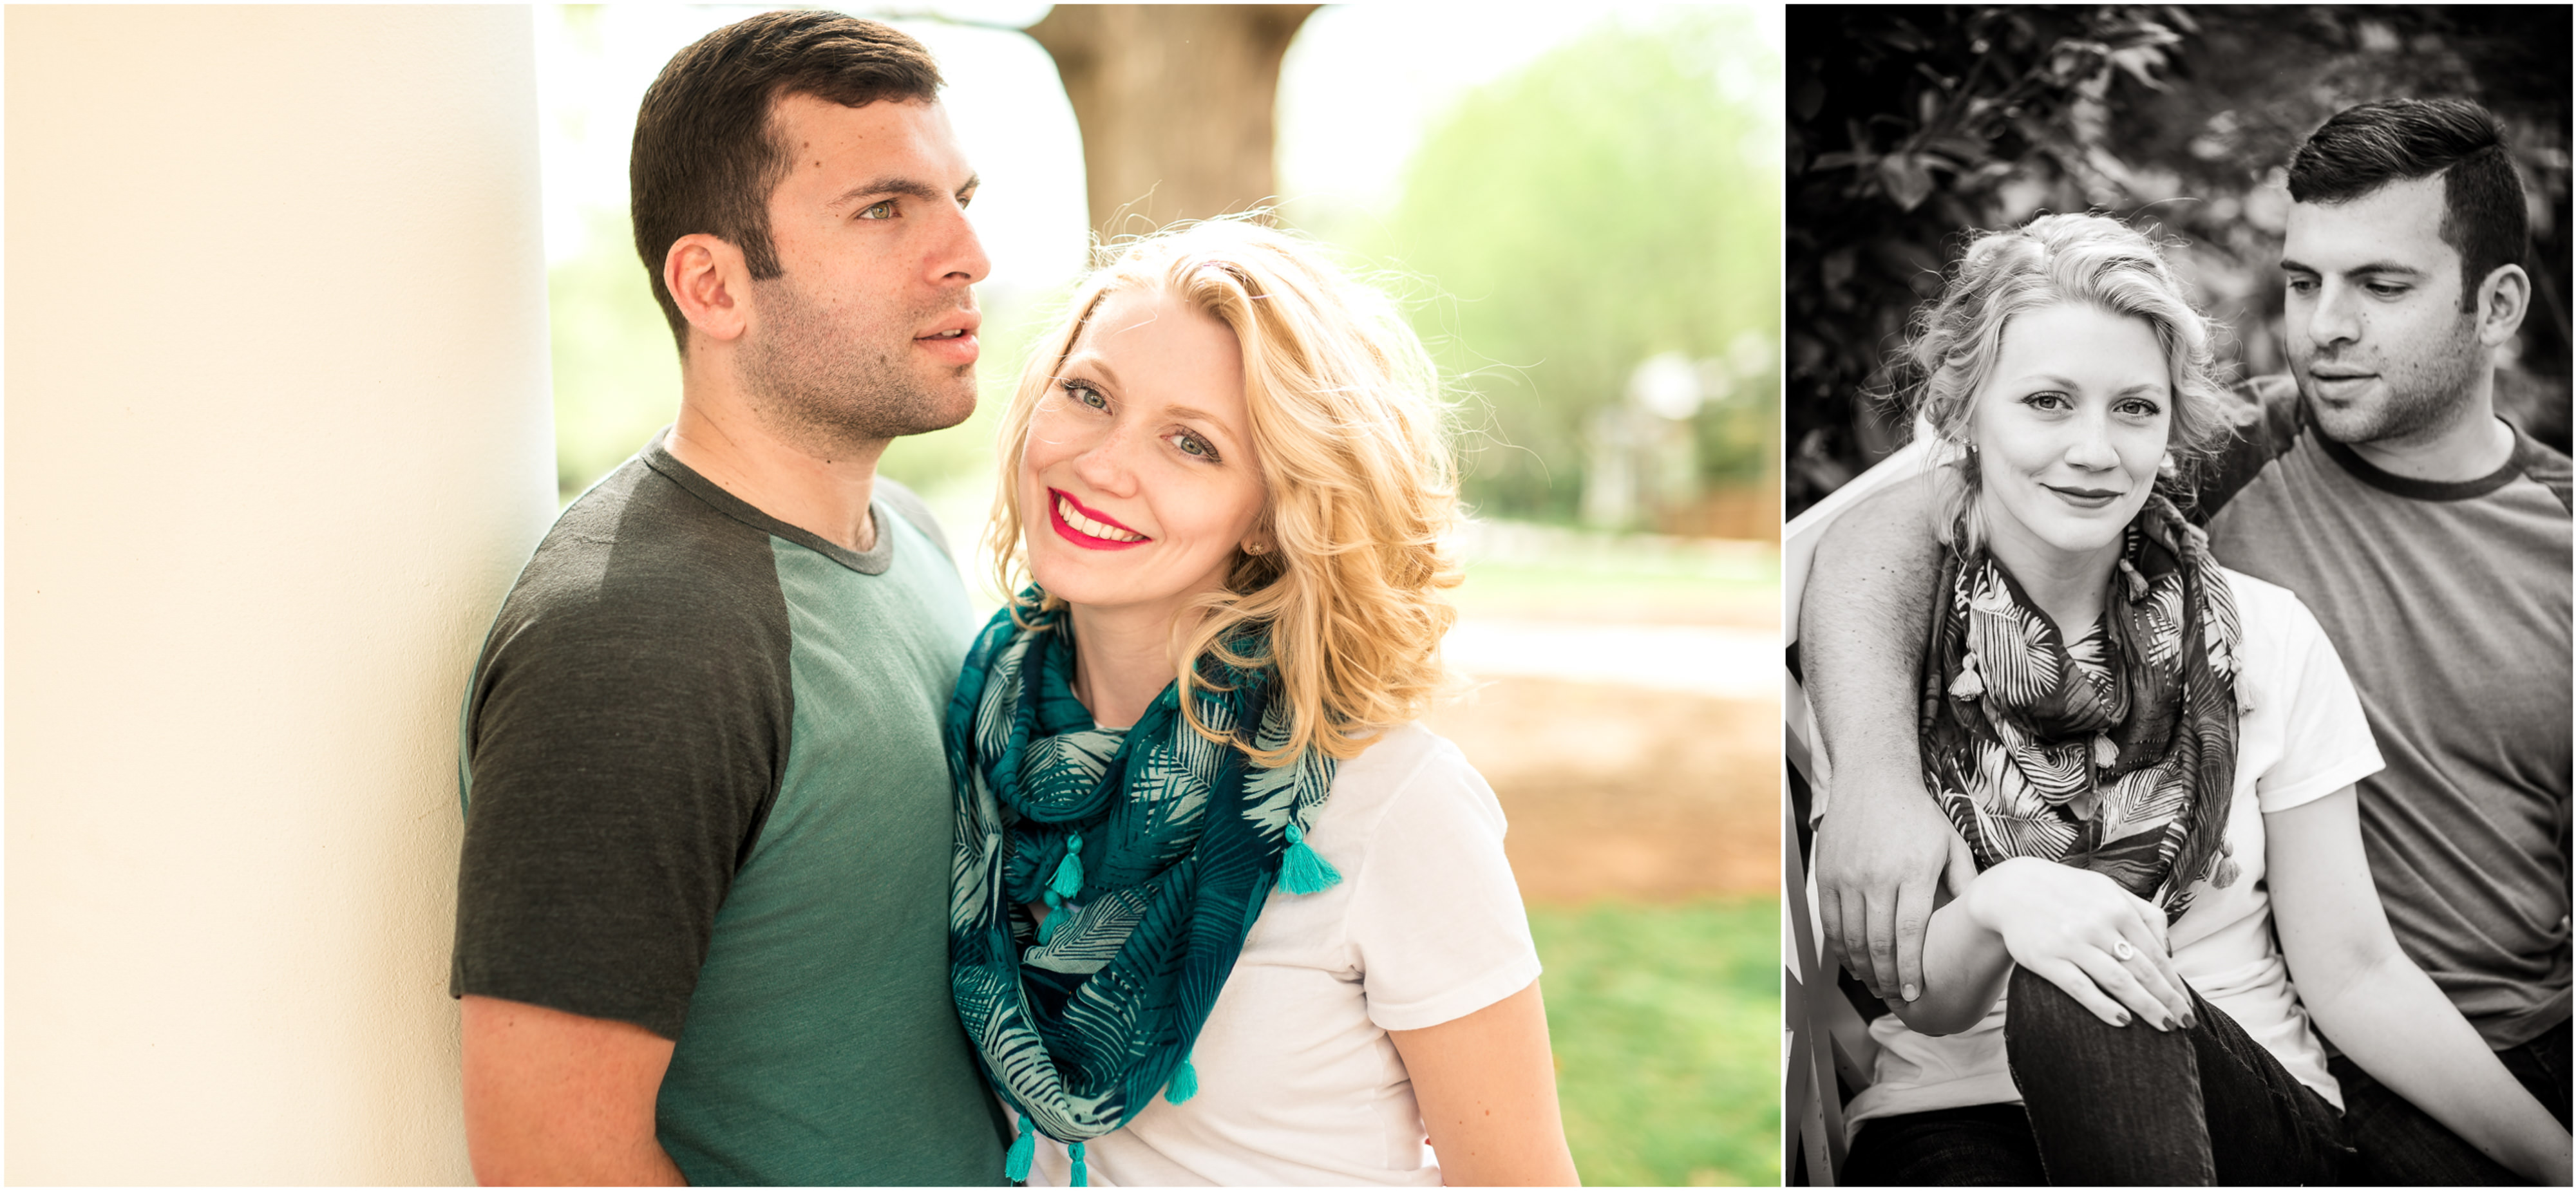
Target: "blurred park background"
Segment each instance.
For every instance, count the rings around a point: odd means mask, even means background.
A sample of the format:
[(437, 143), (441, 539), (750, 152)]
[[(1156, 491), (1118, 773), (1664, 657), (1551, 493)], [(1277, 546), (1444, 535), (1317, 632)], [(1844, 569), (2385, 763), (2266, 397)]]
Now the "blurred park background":
[(2534, 307), (2497, 377), (2499, 412), (2559, 451), (2569, 449), (2569, 11), (2566, 7), (2101, 6), (2076, 7), (1790, 8), (1786, 169), (1788, 178), (1786, 512), (1793, 517), (1903, 441), (1904, 423), (1872, 400), (1887, 389), (1886, 361), (1915, 305), (1934, 294), (1970, 230), (2012, 226), (2037, 213), (2094, 210), (2157, 226), (2202, 308), (2233, 329), (2221, 352), (2241, 378), (2282, 373), (2280, 245), (2288, 203), (2284, 168), (2295, 146), (2337, 109), (2380, 98), (2461, 96), (2484, 104), (2505, 122), (2532, 201)]
[[(945, 102), (984, 183), (971, 214), (995, 267), (984, 285), (983, 408), (963, 426), (895, 444), (882, 470), (922, 492), (961, 542), (981, 528), (993, 487), (992, 423), (1035, 330), (1056, 314), (1095, 239), (1258, 206), (1332, 245), (1403, 300), (1453, 386), (1471, 521), (1456, 543), (1469, 564), (1448, 657), (1479, 684), (1429, 720), (1488, 776), (1511, 818), (1509, 845), (1539, 943), (1568, 1133), (1587, 1183), (1776, 1185), (1778, 1181), (1778, 602), (1782, 23), (1779, 10), (1700, 5), (1093, 5), (940, 3), (848, 10), (892, 22), (931, 47), (950, 83)], [(677, 363), (627, 232), (625, 162), (635, 103), (663, 61), (694, 39), (758, 6), (539, 6), (537, 12), (559, 493), (566, 502), (641, 446), (677, 409)]]

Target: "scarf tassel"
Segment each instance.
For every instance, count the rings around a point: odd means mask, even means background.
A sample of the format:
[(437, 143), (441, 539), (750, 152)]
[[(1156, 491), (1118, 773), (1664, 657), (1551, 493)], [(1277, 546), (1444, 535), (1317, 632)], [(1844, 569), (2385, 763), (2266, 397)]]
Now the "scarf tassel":
[(1067, 836), (1067, 852), (1050, 882), (1049, 891), (1064, 899), (1072, 899), (1079, 894), (1084, 880), (1084, 871), (1079, 856), (1082, 849), (1082, 841), (1078, 832)]
[(1048, 944), (1057, 929), (1064, 914), (1061, 898), (1050, 888), (1044, 892), (1043, 899), (1049, 912), (1037, 922), (1037, 939), (1041, 946)]
[(1342, 875), (1305, 843), (1303, 832), (1292, 822), (1286, 826), (1286, 835), (1289, 845), (1282, 858), (1280, 885), (1291, 894), (1306, 895), (1320, 892), (1339, 883)]
[(1960, 675), (1948, 687), (1948, 694), (1954, 699), (1971, 700), (1981, 698), (1985, 692), (1985, 687), (1979, 675), (1978, 657), (1972, 652), (1962, 654)]
[(1087, 1171), (1084, 1142), (1075, 1142), (1070, 1145), (1071, 1170), (1070, 1187), (1087, 1187)]
[(2124, 579), (2128, 599), (2133, 603), (2145, 599), (2149, 590), (2148, 582), (2129, 559), (2124, 557), (2117, 564), (2118, 569)]
[(1165, 1099), (1174, 1105), (1185, 1103), (1197, 1094), (1198, 1082), (1194, 1067), (1186, 1055), (1168, 1082), (1165, 1091)]
[(1006, 1160), (1006, 1177), (1013, 1183), (1025, 1183), (1029, 1177), (1033, 1165), (1036, 1135), (1031, 1120), (1026, 1114), (1021, 1114), (1018, 1134), (1007, 1151)]

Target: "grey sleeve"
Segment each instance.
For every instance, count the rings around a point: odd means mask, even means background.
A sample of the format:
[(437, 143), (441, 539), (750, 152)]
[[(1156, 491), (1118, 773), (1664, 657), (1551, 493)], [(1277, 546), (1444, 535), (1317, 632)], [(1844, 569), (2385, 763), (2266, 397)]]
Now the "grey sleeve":
[(782, 604), (772, 625), (758, 589), (691, 593), (686, 583), (649, 575), (604, 598), (559, 599), (539, 613), (507, 606), (487, 648), (467, 710), (465, 747), (469, 783), (450, 994), (491, 996), (635, 1024), (677, 1038), (725, 896), (775, 797), (789, 743), (793, 712)]

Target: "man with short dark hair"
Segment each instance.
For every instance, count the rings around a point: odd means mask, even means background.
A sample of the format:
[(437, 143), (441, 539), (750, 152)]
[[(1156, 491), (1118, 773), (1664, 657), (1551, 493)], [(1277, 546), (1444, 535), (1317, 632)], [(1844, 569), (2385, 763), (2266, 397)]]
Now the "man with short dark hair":
[(467, 809), (451, 992), (463, 998), (464, 1092), (469, 1151), (481, 1181), (559, 1183), (997, 1184), (1007, 1135), (948, 994), (947, 911), (953, 811), (939, 724), (976, 620), (944, 539), (917, 499), (874, 473), (890, 438), (952, 426), (973, 412), (978, 319), (971, 287), (989, 268), (964, 211), (977, 185), (937, 98), (940, 76), (923, 47), (887, 26), (822, 12), (780, 12), (721, 28), (673, 58), (644, 98), (631, 156), (636, 242), (682, 353), (683, 395), (677, 423), (567, 509), (514, 585), (478, 660), (463, 717), (462, 773)]
[[(2468, 102), (2402, 100), (2348, 108), (2322, 125), (2294, 155), (2286, 244), (2286, 338), (2293, 376), (2256, 382), (2238, 441), (2204, 477), (2196, 509), (2221, 563), (2291, 589), (2319, 618), (2352, 676), (2388, 769), (2359, 783), (2359, 811), (2373, 876), (2399, 942), (2563, 1125), (2569, 1118), (2569, 868), (2571, 592), (2570, 461), (2494, 416), (2494, 352), (2512, 339), (2531, 302), (2523, 193), (2494, 117)], [(1815, 556), (1802, 611), (1802, 667), (1836, 777), (1815, 845), (1820, 911), (1838, 956), (1880, 996), (1903, 997), (1919, 979), (1922, 924), (1952, 850), (1949, 823), (1923, 792), (1916, 750), (1914, 682), (1937, 553), (1915, 485), (1892, 485), (1829, 528)], [(2511, 1175), (2346, 1061), (2336, 1060), (2353, 1138), (2381, 1175), (2403, 1182), (2511, 1181)]]

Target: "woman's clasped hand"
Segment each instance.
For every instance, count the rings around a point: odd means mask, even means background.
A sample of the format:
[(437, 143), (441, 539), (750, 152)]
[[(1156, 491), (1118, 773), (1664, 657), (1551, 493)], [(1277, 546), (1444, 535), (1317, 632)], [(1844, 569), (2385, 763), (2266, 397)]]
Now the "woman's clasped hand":
[(2194, 1025), (2190, 993), (2173, 965), (2163, 912), (2099, 873), (2030, 857), (2015, 857), (1996, 865), (1971, 884), (1965, 901), (1970, 919), (1999, 936), (2014, 962), (2049, 981), (2108, 1024), (2125, 1027), (2133, 1016), (2161, 1030)]

